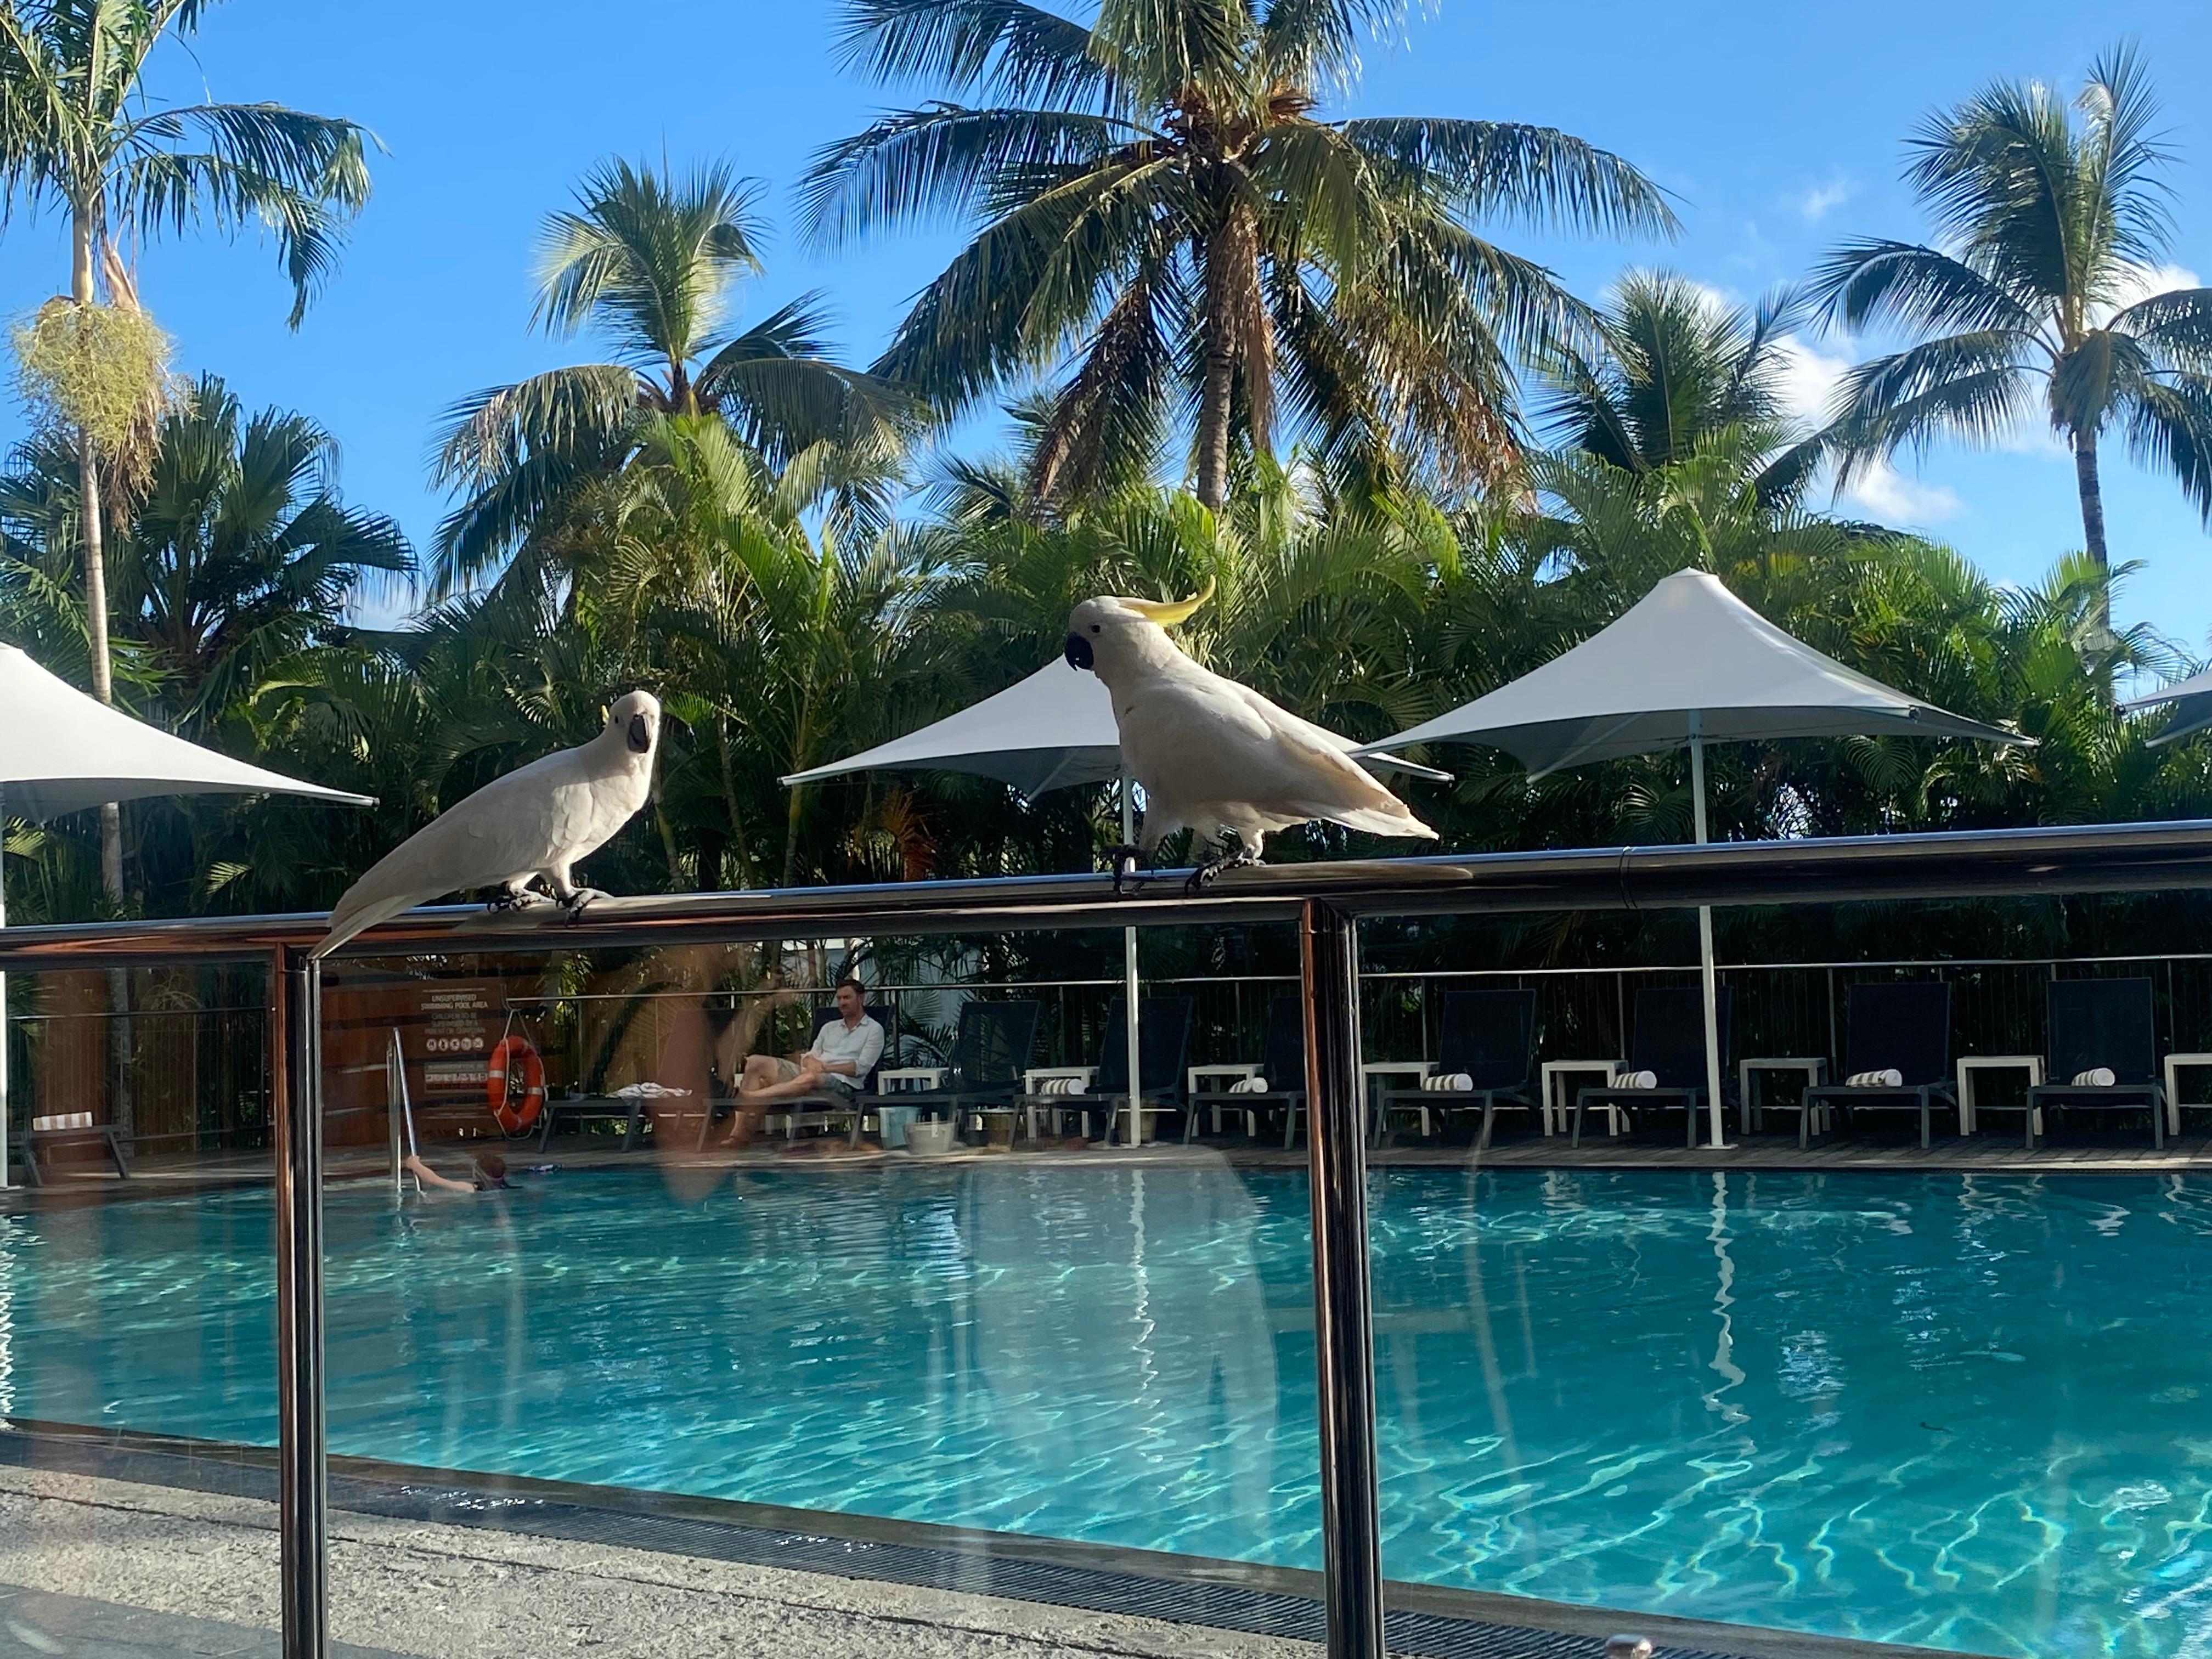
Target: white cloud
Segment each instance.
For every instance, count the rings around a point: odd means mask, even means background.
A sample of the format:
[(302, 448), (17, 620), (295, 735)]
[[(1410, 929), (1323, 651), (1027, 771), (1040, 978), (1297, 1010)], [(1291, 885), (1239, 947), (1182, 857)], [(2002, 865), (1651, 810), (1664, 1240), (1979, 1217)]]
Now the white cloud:
[(1790, 204), (1808, 226), (1818, 225), (1834, 210), (1856, 196), (1859, 191), (1856, 183), (1839, 173), (1832, 175), (1826, 182), (1813, 185), (1790, 198)]
[(2153, 266), (2129, 266), (2110, 304), (2093, 308), (2094, 319), (2100, 323), (2118, 311), (2157, 293), (2203, 286), (2197, 272), (2185, 266), (2169, 264)]
[(1812, 425), (1825, 424), (1829, 418), (1837, 389), (1853, 361), (1850, 356), (1824, 353), (1794, 334), (1778, 340), (1777, 353), (1782, 363), (1781, 384), (1789, 416)]
[(1887, 462), (1877, 462), (1856, 469), (1849, 485), (1842, 492), (1842, 500), (1882, 523), (1902, 528), (1924, 528), (1956, 517), (1962, 503), (1950, 489), (1908, 477)]

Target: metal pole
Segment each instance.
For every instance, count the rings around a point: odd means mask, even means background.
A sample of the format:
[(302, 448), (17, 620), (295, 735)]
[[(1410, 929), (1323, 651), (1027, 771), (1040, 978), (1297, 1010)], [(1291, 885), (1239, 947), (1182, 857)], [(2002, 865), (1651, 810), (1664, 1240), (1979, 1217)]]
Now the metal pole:
[(1383, 1625), (1363, 1112), (1358, 1020), (1355, 923), (1326, 902), (1309, 900), (1301, 909), (1300, 945), (1304, 1015), (1327, 1635), (1328, 1659), (1382, 1659)]
[(319, 1039), (320, 963), (297, 947), (284, 947), (279, 957), (284, 1049), (282, 1091), (275, 1113), (278, 1371), (280, 1595), (283, 1659), (327, 1659), (327, 1502), (323, 1361), (321, 1058)]
[[(1127, 1143), (1133, 1147), (1143, 1144), (1141, 1048), (1141, 1018), (1139, 987), (1138, 931), (1133, 925), (1124, 928), (1125, 1039), (1127, 1056), (1128, 1101)], [(1125, 772), (1121, 780), (1121, 811), (1122, 846), (1134, 845), (1133, 779)]]
[[(1716, 1150), (1725, 1146), (1721, 1085), (1722, 1063), (1717, 1018), (1717, 991), (1711, 907), (1701, 904), (1698, 908), (1711, 1145)], [(1688, 716), (1695, 838), (1699, 846), (1708, 843), (1706, 788), (1700, 713), (1692, 710)]]
[[(10, 1167), (9, 1152), (10, 1100), (9, 1067), (10, 1034), (5, 974), (0, 972), (0, 1191), (9, 1187)], [(0, 931), (5, 928), (4, 868), (0, 868)], [(4, 808), (0, 806), (0, 833), (4, 833)], [(4, 859), (0, 859), (0, 866), (4, 866)]]

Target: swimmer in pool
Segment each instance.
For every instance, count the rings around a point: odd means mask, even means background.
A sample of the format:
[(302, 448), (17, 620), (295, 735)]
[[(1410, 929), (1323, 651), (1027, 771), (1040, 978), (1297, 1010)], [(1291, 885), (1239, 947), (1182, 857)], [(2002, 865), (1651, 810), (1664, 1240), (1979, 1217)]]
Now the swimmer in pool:
[(487, 1151), (475, 1154), (471, 1179), (465, 1181), (454, 1180), (435, 1171), (418, 1156), (411, 1153), (403, 1161), (402, 1168), (415, 1174), (424, 1187), (457, 1192), (477, 1192), (509, 1188), (505, 1161), (498, 1153)]

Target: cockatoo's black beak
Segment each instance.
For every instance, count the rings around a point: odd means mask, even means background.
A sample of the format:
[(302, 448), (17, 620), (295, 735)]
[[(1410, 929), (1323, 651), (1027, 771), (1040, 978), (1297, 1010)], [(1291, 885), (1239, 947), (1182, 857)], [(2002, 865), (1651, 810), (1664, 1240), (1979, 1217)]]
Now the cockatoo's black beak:
[(628, 726), (627, 742), (629, 749), (634, 753), (641, 754), (648, 752), (651, 747), (651, 735), (646, 717), (641, 713), (632, 715)]
[(1064, 656), (1070, 666), (1079, 670), (1091, 670), (1094, 666), (1094, 657), (1092, 649), (1087, 640), (1079, 635), (1070, 634), (1066, 638), (1064, 645)]

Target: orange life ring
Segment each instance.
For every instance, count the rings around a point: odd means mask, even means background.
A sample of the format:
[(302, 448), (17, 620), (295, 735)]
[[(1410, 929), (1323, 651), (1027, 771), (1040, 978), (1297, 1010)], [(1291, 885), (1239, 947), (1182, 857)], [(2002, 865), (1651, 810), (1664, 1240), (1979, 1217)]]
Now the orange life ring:
[[(487, 1069), (488, 1103), (492, 1114), (508, 1134), (520, 1134), (531, 1128), (543, 1108), (546, 1097), (544, 1066), (538, 1052), (526, 1037), (518, 1034), (503, 1036), (490, 1052)], [(507, 1084), (510, 1059), (520, 1073), (521, 1087), (520, 1104), (510, 1101)]]

